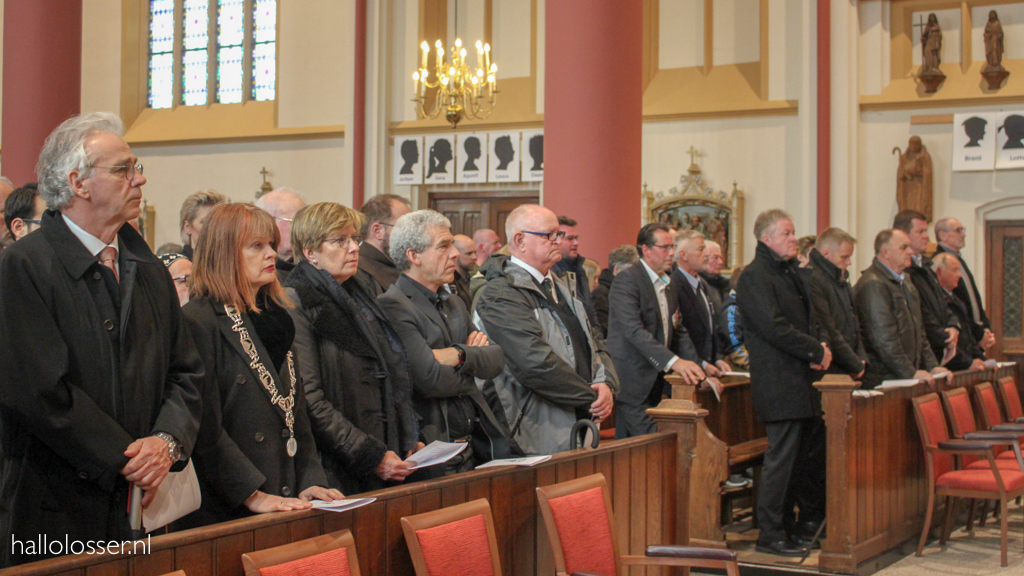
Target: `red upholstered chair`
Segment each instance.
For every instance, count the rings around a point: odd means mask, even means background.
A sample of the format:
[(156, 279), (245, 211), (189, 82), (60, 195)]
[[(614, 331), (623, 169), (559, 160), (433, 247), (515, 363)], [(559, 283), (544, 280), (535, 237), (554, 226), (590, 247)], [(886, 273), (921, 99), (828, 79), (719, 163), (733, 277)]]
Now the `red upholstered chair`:
[(625, 566), (679, 566), (724, 569), (728, 576), (739, 576), (736, 552), (727, 550), (665, 545), (647, 546), (646, 556), (628, 556), (620, 555), (610, 497), (605, 478), (601, 473), (553, 485), (537, 488), (540, 507), (555, 560), (555, 569), (559, 576), (584, 575), (617, 576), (624, 573)]
[(1016, 383), (1013, 377), (1005, 377), (1000, 379), (998, 388), (1005, 411), (1006, 420), (1009, 422), (1024, 423), (1024, 407), (1022, 407), (1021, 397)]
[(1007, 423), (1004, 418), (1004, 413), (1001, 409), (996, 390), (990, 383), (987, 382), (976, 385), (973, 390), (977, 404), (981, 409), (982, 423), (985, 428), (998, 431), (1015, 431), (1019, 430), (1024, 432), (1024, 422), (1018, 423)]
[(348, 529), (276, 547), (243, 554), (242, 561), (246, 576), (361, 576), (353, 536)]
[[(942, 401), (949, 416), (953, 438), (966, 439), (973, 439), (988, 434), (980, 433), (974, 415), (973, 409), (966, 388), (957, 388), (942, 392)], [(1000, 468), (1019, 470), (1016, 454), (1013, 450), (997, 450), (997, 464)], [(984, 469), (988, 466), (984, 461), (972, 456), (961, 456), (962, 467), (970, 469)], [(978, 386), (987, 386), (991, 388), (990, 383), (983, 383)], [(982, 403), (983, 413), (986, 411), (984, 402)]]
[(417, 576), (501, 576), (501, 572), (493, 519), (488, 501), (484, 498), (474, 501), (400, 519), (403, 530)]
[[(993, 437), (967, 440), (950, 440), (941, 404), (937, 394), (932, 393), (913, 399), (913, 407), (925, 454), (929, 494), (926, 516), (917, 551), (918, 556), (922, 555), (932, 521), (936, 496), (945, 497), (945, 515), (939, 541), (944, 545), (952, 528), (953, 512), (957, 498), (981, 499), (998, 499), (1002, 510), (1007, 510), (1007, 501), (1024, 494), (1024, 471), (999, 469), (995, 455), (994, 444), (1012, 444), (1019, 458), (1020, 446), (1015, 434), (989, 434)], [(1001, 563), (1004, 568), (1007, 564), (1007, 547), (1008, 513), (1000, 515), (1001, 525)], [(954, 469), (954, 456), (975, 458), (977, 463), (987, 464), (987, 468), (963, 469)], [(1024, 469), (1024, 460), (1018, 462), (1020, 469)]]

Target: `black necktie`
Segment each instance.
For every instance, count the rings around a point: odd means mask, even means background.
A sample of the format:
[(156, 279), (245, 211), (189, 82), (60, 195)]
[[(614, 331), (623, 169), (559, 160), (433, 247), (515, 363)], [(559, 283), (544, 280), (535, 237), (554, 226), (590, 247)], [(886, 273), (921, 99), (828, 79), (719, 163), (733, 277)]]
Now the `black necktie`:
[(554, 300), (553, 290), (553, 283), (549, 277), (545, 277), (542, 282), (542, 286), (544, 290), (546, 298), (553, 303), (557, 302)]

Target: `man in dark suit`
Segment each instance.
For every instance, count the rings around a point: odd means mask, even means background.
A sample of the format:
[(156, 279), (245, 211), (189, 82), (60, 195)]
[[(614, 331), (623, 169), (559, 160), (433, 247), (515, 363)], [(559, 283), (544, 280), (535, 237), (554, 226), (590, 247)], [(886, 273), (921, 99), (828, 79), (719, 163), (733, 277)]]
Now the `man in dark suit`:
[(68, 118), (46, 139), (39, 162), (40, 193), (50, 209), (42, 217), (42, 228), (5, 250), (0, 262), (0, 410), (4, 452), (0, 523), (3, 566), (33, 561), (69, 550), (30, 550), (26, 542), (45, 536), (50, 541), (126, 540), (132, 537), (127, 512), (130, 481), (145, 492), (141, 504), (149, 504), (172, 466), (183, 466), (193, 447), (199, 425), (202, 363), (182, 318), (176, 291), (167, 271), (128, 222), (138, 217), (145, 178), (137, 159), (120, 135), (125, 131), (119, 117), (108, 113), (94, 113)]
[(716, 377), (731, 370), (730, 366), (722, 360), (717, 335), (718, 312), (715, 308), (711, 294), (712, 290), (699, 273), (707, 271), (708, 259), (704, 235), (694, 230), (682, 230), (676, 235), (674, 244), (676, 267), (671, 276), (671, 281), (675, 295), (679, 312), (680, 324), (686, 329), (697, 353), (701, 366), (709, 376)]
[(400, 273), (388, 254), (392, 228), (399, 217), (410, 212), (409, 200), (393, 194), (383, 194), (371, 198), (362, 206), (361, 211), (365, 217), (361, 233), (363, 240), (360, 246), (357, 279), (371, 295), (377, 296), (383, 293), (397, 281)]
[(477, 251), (476, 245), (470, 237), (461, 234), (454, 236), (454, 246), (458, 251), (459, 255), (457, 259), (454, 274), (454, 279), (450, 285), (455, 293), (463, 302), (469, 311), (472, 307), (472, 297), (470, 291), (470, 279), (477, 269), (476, 261)]
[[(933, 260), (933, 267), (942, 292), (944, 302), (961, 323), (969, 326), (970, 318), (970, 312), (966, 304), (953, 292), (961, 280), (961, 269), (959, 259), (949, 253), (938, 253)], [(986, 348), (994, 344), (994, 337), (982, 342), (975, 341), (973, 332), (965, 329), (958, 338), (956, 354), (946, 366), (953, 370), (962, 370), (966, 369), (979, 370), (984, 369), (986, 357)]]
[(671, 371), (680, 375), (689, 383), (697, 385), (706, 375), (694, 361), (699, 359), (683, 325), (678, 322), (676, 298), (671, 293), (667, 272), (672, 262), (673, 247), (669, 230), (666, 224), (654, 223), (643, 226), (638, 235), (637, 250), (641, 256), (640, 262), (619, 273), (613, 282), (609, 295), (610, 311), (608, 348), (623, 386), (617, 398), (616, 437), (623, 438), (655, 432), (657, 427), (645, 410), (660, 403), (664, 382), (664, 374)]
[(854, 306), (853, 293), (849, 280), (847, 269), (850, 265), (856, 239), (839, 228), (828, 228), (817, 236), (816, 243), (809, 256), (811, 265), (800, 269), (808, 289), (814, 311), (819, 323), (830, 332), (828, 341), (835, 357), (828, 373), (849, 375), (856, 379), (862, 377), (865, 370), (867, 355), (861, 340), (859, 323)]
[(938, 243), (937, 252), (948, 252), (957, 257), (961, 265), (962, 278), (954, 292), (968, 307), (971, 313), (971, 320), (970, 327), (977, 341), (993, 338), (989, 319), (984, 311), (983, 296), (978, 290), (972, 273), (964, 259), (961, 252), (965, 246), (966, 231), (963, 225), (956, 218), (945, 218), (935, 222), (935, 231)]
[(410, 373), (414, 384), (413, 403), (422, 422), (421, 438), (427, 443), (437, 439), (448, 442), (469, 441), (469, 446), (457, 457), (448, 462), (447, 473), (470, 470), (474, 465), (511, 456), (507, 430), (498, 421), (475, 382), (475, 378), (488, 379), (498, 376), (505, 368), (504, 354), (499, 346), (490, 344), (485, 334), (476, 330), (462, 301), (448, 292), (445, 285), (452, 281), (459, 252), (454, 246), (448, 218), (432, 210), (420, 210), (399, 218), (392, 232), (390, 247), (392, 259), (402, 272), (397, 282), (378, 298), (382, 308), (391, 320), (408, 354)]
[[(746, 343), (750, 358), (751, 390), (757, 419), (764, 423), (768, 442), (756, 506), (760, 530), (757, 551), (787, 556), (801, 556), (824, 518), (825, 508), (825, 433), (820, 394), (813, 386), (816, 375), (830, 367), (832, 355), (813, 314), (809, 294), (798, 271), (797, 240), (791, 216), (782, 210), (774, 209), (761, 213), (755, 221), (754, 232), (758, 242), (754, 260), (745, 269), (738, 282), (737, 299), (744, 323)], [(797, 502), (801, 510), (798, 524), (793, 509)]]

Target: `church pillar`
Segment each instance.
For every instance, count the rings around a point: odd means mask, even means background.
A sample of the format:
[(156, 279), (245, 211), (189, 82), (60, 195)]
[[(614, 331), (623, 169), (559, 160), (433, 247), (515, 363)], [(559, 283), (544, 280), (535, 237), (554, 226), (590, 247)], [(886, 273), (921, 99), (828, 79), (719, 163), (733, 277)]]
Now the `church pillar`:
[[(2, 132), (0, 146), (3, 173), (18, 186), (36, 179), (34, 168), (46, 136), (66, 118), (80, 111), (81, 79), (82, 0), (45, 0), (15, 1), (4, 1)], [(120, 78), (98, 78), (94, 81), (119, 82)]]
[(818, 0), (817, 5), (817, 181), (816, 214), (817, 234), (830, 227), (831, 221), (831, 57), (831, 0)]
[(642, 0), (561, 0), (545, 3), (545, 143), (543, 203), (557, 214), (570, 216), (578, 221), (583, 254), (604, 264), (611, 249), (621, 244), (633, 244), (640, 226), (642, 117)]

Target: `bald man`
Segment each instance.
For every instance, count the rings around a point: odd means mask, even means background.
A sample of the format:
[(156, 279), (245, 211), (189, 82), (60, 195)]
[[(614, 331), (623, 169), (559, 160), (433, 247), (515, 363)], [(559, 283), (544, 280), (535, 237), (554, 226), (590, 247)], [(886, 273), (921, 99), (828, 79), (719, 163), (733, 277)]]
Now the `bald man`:
[(492, 229), (479, 229), (474, 232), (473, 240), (477, 248), (477, 255), (476, 264), (480, 266), (494, 253), (501, 249), (502, 244), (498, 235)]
[(583, 302), (576, 296), (575, 283), (550, 271), (561, 256), (560, 244), (564, 235), (554, 212), (537, 205), (522, 205), (511, 211), (505, 223), (511, 256), (492, 255), (481, 269), (488, 282), (481, 290), (475, 309), (478, 325), (491, 341), (502, 348), (506, 363), (504, 372), (493, 380), (495, 393), (515, 439), (527, 454), (550, 454), (570, 449), (570, 429), (578, 419), (589, 418), (599, 422), (610, 415), (619, 385), (611, 360), (597, 329), (591, 326)]
[(971, 313), (969, 325), (962, 328), (971, 330), (978, 341), (992, 337), (991, 324), (984, 309), (983, 296), (978, 289), (971, 271), (962, 255), (962, 251), (966, 244), (966, 231), (964, 225), (955, 218), (942, 218), (935, 223), (935, 232), (938, 243), (937, 253), (951, 253), (960, 261), (962, 277), (954, 292), (968, 307)]
[(8, 195), (11, 194), (14, 188), (12, 182), (6, 177), (0, 176), (0, 252), (8, 245), (13, 243), (14, 239), (8, 234), (8, 229), (3, 220), (5, 220), (4, 215), (2, 212)]
[(476, 263), (477, 247), (474, 241), (466, 235), (459, 234), (454, 236), (453, 244), (459, 253), (456, 263), (454, 279), (451, 285), (456, 295), (465, 302), (467, 311), (472, 310), (472, 298), (470, 292), (470, 278), (475, 272), (477, 267)]
[(279, 188), (264, 195), (255, 201), (256, 206), (266, 211), (273, 217), (280, 232), (281, 238), (278, 248), (278, 255), (276, 263), (276, 268), (279, 280), (283, 283), (294, 266), (290, 232), (295, 215), (306, 204), (298, 192), (289, 188)]

